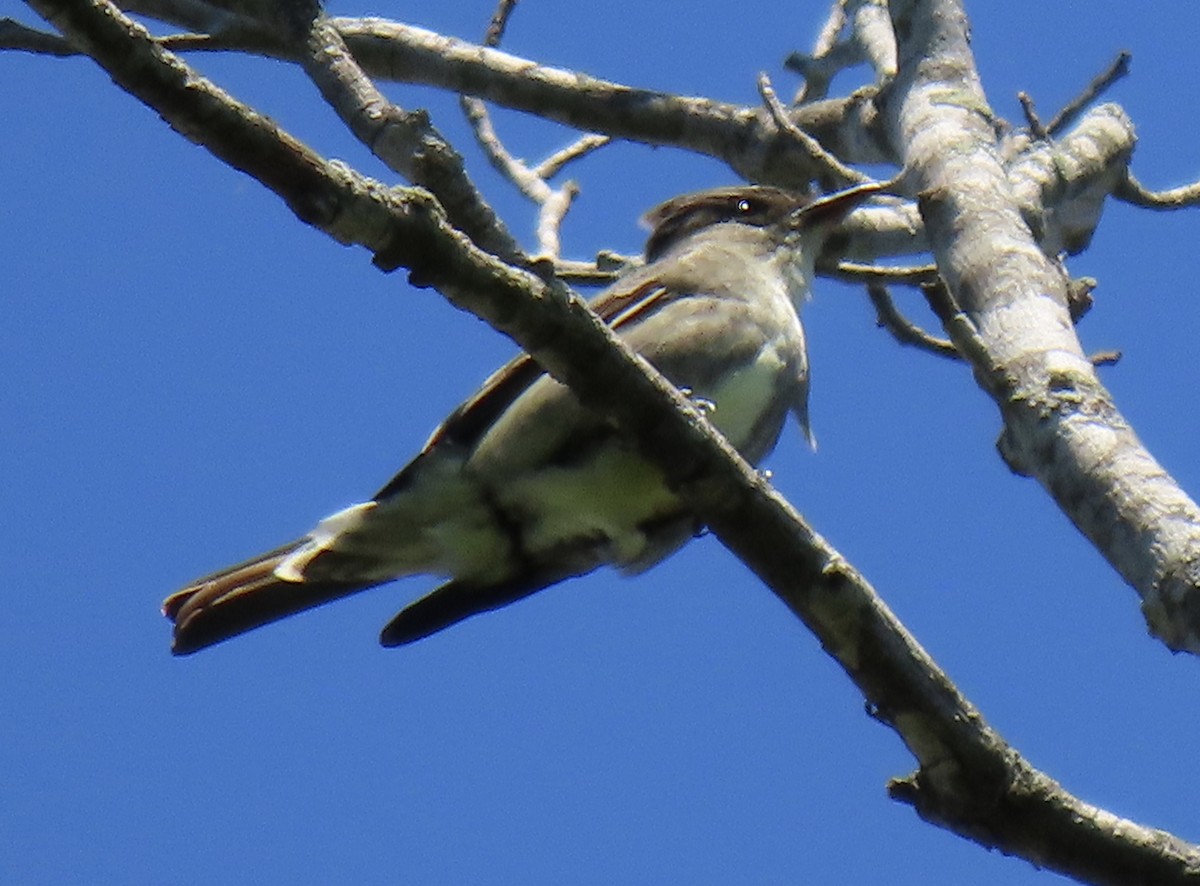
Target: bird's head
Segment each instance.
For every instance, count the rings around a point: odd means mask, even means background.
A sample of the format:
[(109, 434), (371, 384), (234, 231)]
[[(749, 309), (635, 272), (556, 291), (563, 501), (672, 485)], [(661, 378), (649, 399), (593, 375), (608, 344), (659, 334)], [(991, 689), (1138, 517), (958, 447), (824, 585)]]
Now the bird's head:
[(644, 215), (642, 221), (651, 231), (645, 246), (645, 260), (650, 263), (660, 257), (671, 247), (690, 234), (716, 224), (735, 223), (755, 227), (779, 226), (782, 234), (825, 231), (868, 197), (883, 190), (884, 185), (871, 182), (819, 197), (774, 187), (749, 185), (726, 187), (685, 194), (658, 205)]

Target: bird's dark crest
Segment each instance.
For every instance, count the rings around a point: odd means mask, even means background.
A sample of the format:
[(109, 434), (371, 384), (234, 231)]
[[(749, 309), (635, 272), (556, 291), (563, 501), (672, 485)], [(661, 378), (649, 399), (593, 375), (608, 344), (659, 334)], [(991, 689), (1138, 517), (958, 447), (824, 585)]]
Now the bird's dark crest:
[(662, 203), (650, 210), (642, 218), (642, 223), (652, 230), (645, 245), (645, 258), (647, 262), (656, 260), (673, 245), (691, 233), (716, 223), (731, 221), (754, 226), (765, 226), (778, 221), (788, 214), (807, 204), (811, 198), (803, 194), (769, 186), (736, 186), (683, 195)]

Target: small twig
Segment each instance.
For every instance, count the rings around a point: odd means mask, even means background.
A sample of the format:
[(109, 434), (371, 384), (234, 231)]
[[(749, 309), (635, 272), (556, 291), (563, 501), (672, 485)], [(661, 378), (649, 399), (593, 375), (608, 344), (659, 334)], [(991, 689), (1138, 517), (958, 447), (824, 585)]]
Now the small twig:
[(10, 18), (0, 19), (0, 50), (13, 50), (58, 57), (67, 57), (81, 54), (68, 41), (61, 36), (29, 27)]
[(855, 262), (842, 261), (830, 272), (830, 276), (843, 281), (853, 283), (878, 284), (888, 283), (918, 286), (937, 280), (937, 267), (932, 264), (913, 266), (888, 266), (864, 264)]
[(766, 73), (760, 73), (757, 80), (759, 92), (776, 125), (798, 143), (818, 169), (816, 176), (826, 186), (840, 187), (869, 181), (870, 177), (845, 165), (832, 154), (824, 149), (815, 138), (805, 132), (789, 119), (787, 111), (778, 98)]
[(1105, 366), (1114, 365), (1119, 362), (1123, 355), (1121, 351), (1117, 350), (1102, 350), (1092, 354), (1089, 359), (1093, 366)]
[(548, 198), (550, 187), (521, 161), (508, 152), (498, 136), (484, 102), (468, 96), (462, 96), (460, 101), (463, 112), (471, 126), (476, 140), (494, 169), (510, 181), (527, 197), (538, 204)]
[(597, 263), (559, 259), (554, 261), (555, 274), (561, 280), (572, 285), (593, 286), (603, 286), (613, 283), (620, 275), (620, 267), (604, 267)]
[[(794, 96), (792, 104), (798, 105), (807, 101), (815, 101), (825, 97), (834, 74), (848, 64), (840, 57), (846, 54), (838, 51), (849, 45), (838, 41), (847, 21), (846, 10), (848, 0), (835, 0), (829, 14), (816, 39), (811, 55), (798, 52), (791, 53), (784, 62), (784, 67), (796, 73), (803, 78), (803, 82)], [(855, 55), (859, 51), (854, 47)]]
[(606, 145), (612, 140), (610, 136), (598, 134), (586, 134), (568, 146), (556, 152), (536, 166), (533, 171), (538, 177), (547, 180), (554, 177), (569, 163), (582, 158), (588, 154)]
[(899, 311), (885, 286), (881, 284), (870, 284), (866, 289), (877, 314), (878, 325), (888, 330), (899, 344), (914, 347), (940, 357), (955, 360), (962, 360), (962, 356), (951, 341), (934, 336), (912, 322)]
[(1131, 171), (1126, 170), (1124, 178), (1119, 182), (1113, 193), (1114, 197), (1135, 206), (1159, 210), (1171, 210), (1200, 205), (1200, 182), (1194, 183), (1176, 188), (1159, 191), (1149, 190), (1138, 181)]
[[(511, 154), (505, 147), (494, 127), (487, 106), (481, 99), (464, 95), (460, 99), (460, 104), (481, 149), (493, 167), (517, 187), (522, 194), (539, 206), (536, 230), (539, 256), (557, 259), (561, 251), (560, 232), (563, 221), (579, 191), (577, 184), (569, 181), (558, 189), (551, 188), (547, 180), (560, 171), (568, 163), (581, 158), (609, 142), (608, 137), (592, 134), (586, 135), (533, 168)], [(499, 0), (483, 39), (483, 45), (493, 49), (499, 45), (518, 0)]]
[(1044, 140), (1048, 137), (1048, 133), (1036, 111), (1033, 99), (1028, 93), (1021, 91), (1016, 94), (1021, 106), (1031, 133), (1035, 139)]
[(827, 98), (831, 82), (838, 73), (859, 63), (864, 59), (861, 47), (852, 41), (842, 41), (837, 43), (828, 51), (818, 55), (811, 55), (800, 52), (793, 52), (786, 57), (783, 63), (784, 68), (803, 78), (803, 82), (791, 101), (793, 106), (820, 101)]
[(502, 39), (509, 20), (519, 0), (500, 0), (484, 35), (483, 46), (498, 47)]
[(539, 253), (543, 256), (557, 256), (561, 254), (560, 231), (565, 217), (579, 191), (579, 187), (575, 181), (567, 181), (561, 188), (551, 191), (547, 199), (541, 203), (536, 226), (536, 235), (539, 245)]
[(191, 32), (166, 35), (158, 39), (159, 45), (176, 52), (222, 52), (235, 51), (251, 53), (272, 53), (279, 44), (279, 39), (266, 36), (259, 30), (236, 27), (229, 27), (212, 34)]
[(848, 0), (835, 0), (828, 16), (818, 35), (814, 45), (813, 56), (818, 58), (826, 55), (832, 51), (846, 23), (846, 9)]
[(1128, 51), (1121, 51), (1107, 69), (1094, 78), (1075, 99), (1062, 108), (1058, 113), (1046, 126), (1046, 132), (1051, 136), (1072, 125), (1085, 109), (1117, 81), (1129, 73), (1132, 56)]
[(1099, 283), (1092, 277), (1082, 277), (1075, 279), (1068, 279), (1067, 286), (1067, 306), (1072, 322), (1077, 324), (1091, 309), (1094, 303), (1092, 293)]

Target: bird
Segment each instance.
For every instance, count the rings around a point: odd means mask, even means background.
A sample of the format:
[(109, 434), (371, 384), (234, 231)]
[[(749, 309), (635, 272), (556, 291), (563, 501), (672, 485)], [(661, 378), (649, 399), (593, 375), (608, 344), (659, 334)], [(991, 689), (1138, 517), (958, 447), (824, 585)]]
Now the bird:
[[(482, 612), (497, 609), (564, 580), (610, 565), (627, 574), (639, 574), (671, 554), (704, 529), (653, 464), (641, 456), (611, 420), (586, 409), (567, 387), (544, 372), (533, 358), (524, 353), (503, 366), (438, 426), (414, 459), (369, 499), (332, 514), (298, 540), (194, 581), (165, 600), (161, 611), (173, 624), (172, 653), (184, 656), (296, 613), (399, 578), (426, 573), (445, 582), (404, 609), (383, 628), (379, 642), (388, 647), (409, 644)], [(681, 195), (648, 211), (644, 261), (591, 300), (590, 306), (626, 344), (699, 405), (712, 423), (750, 463), (757, 464), (774, 449), (789, 412), (812, 444), (808, 415), (809, 361), (799, 309), (809, 295), (817, 257), (837, 221), (883, 186), (870, 182), (819, 197), (758, 184), (725, 187)]]

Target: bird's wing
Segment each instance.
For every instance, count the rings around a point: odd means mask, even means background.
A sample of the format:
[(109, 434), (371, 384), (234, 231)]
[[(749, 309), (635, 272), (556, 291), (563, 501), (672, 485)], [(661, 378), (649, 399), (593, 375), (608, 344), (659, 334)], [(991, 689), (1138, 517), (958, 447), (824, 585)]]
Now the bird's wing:
[[(440, 425), (417, 458), (380, 491), (374, 501), (395, 520), (394, 509), (417, 493), (417, 498), (437, 492), (441, 470), (456, 475), (455, 458), (498, 458), (502, 463), (488, 473), (496, 483), (544, 463), (564, 465), (587, 458), (587, 451), (603, 451), (613, 432), (600, 418), (591, 419), (566, 388), (548, 376), (532, 358), (525, 354), (509, 362)], [(369, 587), (391, 577), (358, 570), (352, 543), (343, 552), (337, 542), (319, 553), (321, 578), (301, 581), (281, 579), (294, 555), (311, 542), (311, 537), (199, 580), (166, 600), (164, 611), (176, 624), (173, 651), (183, 655), (266, 623)], [(754, 334), (729, 335), (743, 324), (751, 331), (754, 319), (727, 304), (718, 312), (715, 297), (697, 296), (636, 273), (597, 298), (591, 306), (634, 348), (678, 383), (694, 386), (701, 395), (711, 379), (754, 356)], [(502, 606), (570, 576), (586, 572), (614, 557), (601, 539), (582, 533), (576, 538), (566, 526), (541, 561), (536, 558), (492, 580), (481, 578), (451, 581), (405, 610), (386, 628), (382, 639), (388, 646), (408, 642), (474, 614)], [(648, 497), (644, 508), (621, 513), (633, 538), (643, 537), (633, 555), (617, 558), (628, 570), (644, 569), (676, 549), (696, 530), (692, 520), (665, 489)], [(340, 527), (357, 522), (360, 505), (330, 519)], [(726, 343), (716, 355), (708, 348), (723, 338)], [(369, 529), (361, 540), (374, 543), (377, 532)], [(376, 528), (393, 537), (386, 520)], [(434, 456), (443, 451), (454, 456), (445, 462)], [(425, 513), (419, 501), (410, 509)], [(676, 309), (687, 298), (687, 310)]]
[[(461, 578), (448, 582), (404, 609), (383, 630), (380, 641), (387, 647), (413, 642), (472, 616), (501, 607), (608, 562), (630, 572), (648, 568), (673, 552), (700, 528), (683, 504), (671, 493), (656, 468), (614, 441), (615, 428), (592, 420), (564, 386), (545, 376), (517, 396), (476, 441), (469, 462), (477, 476), (494, 481), (489, 498), (497, 509), (518, 516), (509, 523), (526, 556), (515, 559), (515, 568), (495, 580)], [(715, 296), (690, 294), (685, 301), (664, 288), (650, 298), (616, 305), (617, 330), (626, 343), (676, 383), (688, 386), (695, 396), (711, 403), (713, 421), (749, 459), (756, 461), (772, 447), (803, 375), (789, 361), (788, 347), (776, 347), (752, 304)], [(609, 508), (609, 489), (638, 488), (637, 496), (614, 495)], [(589, 473), (604, 458), (604, 472)]]
[[(499, 418), (532, 386), (545, 376), (544, 369), (527, 353), (522, 353), (491, 374), (474, 394), (460, 405), (433, 431), (417, 457), (373, 496), (376, 501), (384, 500), (406, 489), (424, 457), (444, 446), (461, 451), (470, 451), (496, 423)], [(658, 280), (635, 271), (590, 301), (589, 306), (602, 320), (618, 330), (636, 318), (681, 295), (663, 286)]]

